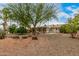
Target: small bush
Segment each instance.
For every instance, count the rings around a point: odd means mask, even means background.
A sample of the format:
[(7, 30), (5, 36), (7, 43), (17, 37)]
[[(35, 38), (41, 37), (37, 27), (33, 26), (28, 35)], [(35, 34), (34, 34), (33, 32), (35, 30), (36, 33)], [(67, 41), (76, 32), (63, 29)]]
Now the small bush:
[(60, 28), (60, 32), (63, 33), (76, 33), (78, 29), (78, 27), (77, 26), (73, 24), (74, 25), (66, 24), (64, 26), (63, 24)]
[(60, 33), (66, 33), (65, 26), (66, 25), (62, 25), (60, 28)]
[(16, 29), (16, 34), (18, 34), (22, 35), (27, 33), (27, 32), (26, 28), (22, 27), (20, 27)]
[(13, 34), (14, 33), (16, 32), (16, 25), (14, 24), (9, 27), (9, 32)]

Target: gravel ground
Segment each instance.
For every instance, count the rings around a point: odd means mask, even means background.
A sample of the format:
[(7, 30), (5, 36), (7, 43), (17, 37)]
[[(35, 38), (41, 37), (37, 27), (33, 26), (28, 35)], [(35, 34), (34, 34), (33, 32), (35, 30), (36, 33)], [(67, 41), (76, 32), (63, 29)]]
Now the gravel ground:
[(49, 35), (45, 34), (47, 35), (41, 35), (37, 37), (40, 39), (36, 40), (33, 40), (30, 38), (20, 40), (18, 39), (14, 39), (8, 38), (1, 40), (0, 41), (0, 55), (5, 56), (79, 56), (79, 40), (78, 39), (74, 39), (70, 38), (70, 35), (66, 34), (47, 34)]

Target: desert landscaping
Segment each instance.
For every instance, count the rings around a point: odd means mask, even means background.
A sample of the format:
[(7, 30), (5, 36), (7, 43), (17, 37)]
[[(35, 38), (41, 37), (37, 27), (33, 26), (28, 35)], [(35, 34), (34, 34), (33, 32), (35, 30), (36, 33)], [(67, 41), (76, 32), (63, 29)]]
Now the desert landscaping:
[(30, 56), (28, 55), (33, 56), (48, 56), (46, 55), (53, 56), (63, 56), (61, 55), (66, 56), (74, 56), (72, 55), (78, 56), (79, 54), (79, 47), (78, 49), (79, 45), (79, 40), (77, 39), (73, 39), (69, 36), (71, 35), (58, 33), (56, 34), (57, 33), (53, 34), (45, 34), (37, 36), (40, 38), (37, 40), (33, 40), (31, 39), (33, 38), (29, 37), (26, 39), (20, 39), (22, 40), (9, 38), (1, 40), (0, 41), (0, 55), (8, 56), (6, 55), (12, 56), (16, 55), (17, 56)]
[[(51, 3), (52, 4), (48, 3), (37, 3), (39, 4), (35, 3), (7, 3), (5, 4), (0, 4), (0, 56), (78, 56), (79, 54), (79, 12), (75, 11), (72, 12), (70, 16), (63, 10), (64, 7), (63, 6), (67, 5), (66, 3), (60, 5), (56, 3), (57, 4)], [(69, 3), (68, 5), (78, 5), (76, 4), (71, 4)], [(75, 13), (74, 15), (72, 14)], [(63, 7), (62, 9), (61, 7), (62, 7)], [(67, 19), (66, 17), (67, 15)]]

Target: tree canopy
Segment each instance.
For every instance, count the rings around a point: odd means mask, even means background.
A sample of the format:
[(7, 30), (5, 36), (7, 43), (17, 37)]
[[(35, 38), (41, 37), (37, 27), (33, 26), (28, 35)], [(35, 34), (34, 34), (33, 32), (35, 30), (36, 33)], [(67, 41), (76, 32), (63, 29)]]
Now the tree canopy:
[(18, 3), (20, 4), (8, 4), (8, 8), (10, 9), (11, 13), (11, 19), (16, 20), (14, 21), (18, 21), (21, 23), (19, 24), (27, 27), (32, 27), (30, 26), (36, 27), (37, 25), (38, 24), (46, 22), (49, 20), (51, 20), (53, 18), (57, 19), (57, 10), (54, 4), (41, 4), (43, 3), (38, 4), (34, 3), (36, 4), (27, 3), (29, 4), (22, 3), (24, 4), (20, 3), (22, 4)]

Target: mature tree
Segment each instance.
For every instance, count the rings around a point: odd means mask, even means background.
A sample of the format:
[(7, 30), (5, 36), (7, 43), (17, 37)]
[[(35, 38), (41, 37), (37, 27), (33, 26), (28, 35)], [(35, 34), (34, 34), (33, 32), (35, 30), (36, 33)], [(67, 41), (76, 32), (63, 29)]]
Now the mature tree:
[(18, 3), (20, 4), (11, 4), (7, 5), (10, 6), (8, 8), (10, 9), (11, 13), (11, 19), (12, 19), (19, 22), (20, 24), (20, 25), (30, 28), (30, 29), (33, 28), (33, 32), (32, 32), (35, 37), (36, 34), (36, 28), (38, 25), (39, 24), (44, 23), (54, 18), (55, 19), (57, 19), (57, 15), (56, 17), (58, 11), (57, 10), (56, 6), (53, 4), (41, 4), (43, 3), (37, 4), (22, 4)]
[(75, 38), (76, 34), (79, 29), (79, 15), (77, 15), (72, 19), (73, 18), (68, 19), (68, 20), (67, 24), (66, 24), (62, 26), (61, 25), (60, 32), (69, 33), (70, 33), (72, 38)]
[(69, 27), (70, 25), (71, 33), (72, 38), (74, 38), (76, 34), (79, 29), (79, 14), (77, 14), (74, 18), (68, 21)]
[(0, 18), (4, 21), (3, 25), (2, 23), (4, 31), (7, 35), (7, 29), (8, 31), (7, 26), (8, 25), (7, 22), (9, 18), (9, 14), (10, 12), (8, 8), (3, 8), (1, 11), (1, 13)]

